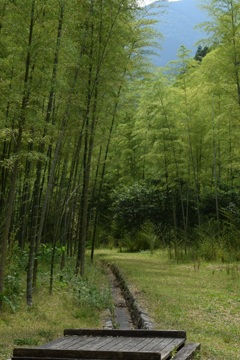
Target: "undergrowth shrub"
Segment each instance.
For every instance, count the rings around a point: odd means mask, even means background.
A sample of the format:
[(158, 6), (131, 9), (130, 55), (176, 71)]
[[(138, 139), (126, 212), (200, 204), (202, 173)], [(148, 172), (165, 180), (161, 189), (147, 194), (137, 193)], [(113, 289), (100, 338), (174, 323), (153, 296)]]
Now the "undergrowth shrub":
[(143, 225), (140, 233), (143, 238), (145, 239), (148, 245), (151, 252), (152, 254), (155, 248), (156, 249), (158, 246), (159, 245), (158, 242), (159, 239), (157, 235), (156, 236), (155, 228), (154, 224), (150, 221), (146, 221)]
[(105, 270), (99, 265), (97, 263), (93, 266), (87, 262), (85, 266), (85, 276), (81, 277), (74, 275), (72, 266), (66, 266), (60, 273), (60, 278), (58, 275), (56, 282), (58, 288), (68, 292), (68, 294), (71, 293), (73, 301), (77, 306), (82, 305), (86, 305), (89, 307), (95, 308), (99, 310), (109, 308), (112, 306), (112, 301), (111, 290), (109, 286), (109, 283), (106, 277)]
[(99, 310), (104, 309), (111, 307), (111, 298), (110, 289), (105, 287), (101, 288), (95, 284), (91, 284), (87, 279), (78, 279), (74, 285), (73, 289), (74, 299), (77, 305), (87, 305), (91, 307), (99, 309)]
[(14, 312), (17, 308), (21, 299), (24, 294), (21, 284), (21, 273), (25, 270), (27, 262), (27, 252), (19, 248), (14, 242), (10, 245), (6, 262), (6, 274), (4, 280), (4, 292), (2, 296), (3, 303), (8, 307)]
[(207, 237), (203, 238), (199, 244), (199, 253), (201, 257), (207, 261), (216, 261), (218, 258), (219, 245), (215, 238)]
[(124, 248), (129, 252), (135, 252), (149, 250), (152, 254), (155, 249), (159, 247), (159, 245), (160, 241), (158, 235), (156, 233), (155, 226), (151, 221), (147, 220), (141, 227), (138, 231), (126, 232), (122, 239), (118, 240), (118, 247)]

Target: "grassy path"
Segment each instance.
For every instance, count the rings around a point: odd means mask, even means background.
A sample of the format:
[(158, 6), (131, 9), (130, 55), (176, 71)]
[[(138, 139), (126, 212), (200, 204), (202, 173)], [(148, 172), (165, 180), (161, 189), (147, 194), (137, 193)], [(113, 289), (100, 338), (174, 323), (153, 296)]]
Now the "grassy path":
[(138, 300), (153, 318), (158, 329), (178, 329), (187, 330), (188, 341), (201, 342), (202, 346), (202, 359), (213, 360), (240, 359), (240, 264), (201, 263), (199, 269), (194, 268), (194, 264), (177, 264), (168, 260), (166, 253), (158, 252), (152, 255), (148, 252), (131, 254), (114, 251), (98, 250), (97, 256), (117, 265), (133, 290), (136, 294)]

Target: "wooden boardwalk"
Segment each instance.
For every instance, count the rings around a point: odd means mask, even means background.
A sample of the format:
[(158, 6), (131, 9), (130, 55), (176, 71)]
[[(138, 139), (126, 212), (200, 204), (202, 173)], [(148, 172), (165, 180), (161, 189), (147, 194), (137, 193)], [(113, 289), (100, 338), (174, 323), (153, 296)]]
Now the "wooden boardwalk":
[(79, 329), (68, 329), (64, 331), (64, 336), (56, 340), (35, 348), (14, 348), (12, 360), (50, 360), (89, 359), (96, 360), (100, 359), (113, 360), (167, 360), (171, 359), (180, 360), (194, 359), (194, 353), (200, 348), (200, 344), (186, 344), (186, 331), (180, 331), (141, 330), (101, 330)]

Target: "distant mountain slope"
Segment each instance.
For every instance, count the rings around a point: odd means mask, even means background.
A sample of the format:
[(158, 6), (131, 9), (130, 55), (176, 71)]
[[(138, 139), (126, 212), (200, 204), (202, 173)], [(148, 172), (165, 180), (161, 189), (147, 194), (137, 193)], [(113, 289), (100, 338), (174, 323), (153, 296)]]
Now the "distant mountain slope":
[(157, 51), (160, 57), (152, 56), (153, 64), (160, 66), (164, 66), (168, 61), (176, 59), (178, 50), (181, 45), (183, 45), (192, 51), (192, 54), (195, 55), (197, 48), (196, 42), (207, 36), (199, 30), (195, 30), (194, 27), (198, 24), (204, 22), (207, 18), (206, 14), (199, 9), (198, 5), (199, 1), (197, 0), (182, 0), (170, 2), (166, 1), (166, 10), (163, 12), (162, 8), (158, 8), (157, 5), (162, 4), (162, 1), (157, 1), (151, 5), (147, 6), (148, 14), (154, 14), (149, 17), (159, 21), (154, 26), (154, 28), (162, 33), (165, 39), (159, 39), (158, 42), (161, 46), (162, 49)]

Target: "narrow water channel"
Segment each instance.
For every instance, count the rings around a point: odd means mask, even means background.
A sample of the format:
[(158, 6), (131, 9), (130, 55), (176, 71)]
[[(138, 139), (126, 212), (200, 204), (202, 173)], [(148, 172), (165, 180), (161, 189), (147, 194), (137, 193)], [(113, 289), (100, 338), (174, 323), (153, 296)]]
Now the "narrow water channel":
[(112, 324), (114, 328), (121, 329), (129, 330), (134, 329), (130, 314), (128, 310), (126, 302), (120, 288), (117, 280), (115, 276), (109, 268), (108, 269), (108, 273), (110, 286), (114, 303), (114, 315), (112, 320)]

